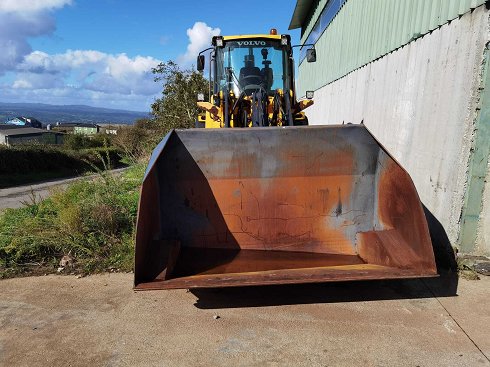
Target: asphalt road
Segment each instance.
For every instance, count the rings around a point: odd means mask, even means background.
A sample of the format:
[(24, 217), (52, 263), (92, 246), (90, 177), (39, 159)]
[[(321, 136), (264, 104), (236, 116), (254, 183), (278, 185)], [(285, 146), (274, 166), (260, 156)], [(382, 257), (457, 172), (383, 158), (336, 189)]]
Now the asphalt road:
[[(32, 202), (33, 197), (37, 200), (48, 197), (51, 191), (55, 188), (63, 188), (74, 181), (84, 179), (92, 179), (98, 177), (96, 173), (95, 175), (83, 176), (65, 179), (49, 181), (41, 183), (15, 187), (0, 189), (0, 211), (7, 208), (18, 208), (22, 206), (24, 202), (28, 203)], [(126, 169), (127, 168), (121, 168), (110, 171), (116, 174)]]
[(457, 295), (446, 297), (449, 283), (434, 284), (426, 280), (369, 282), (262, 287), (191, 291), (182, 290), (134, 292), (132, 288), (132, 274), (103, 274), (78, 279), (74, 276), (46, 276), (0, 280), (0, 366), (285, 366), (489, 366), (490, 346), (490, 276), (477, 281), (459, 280)]

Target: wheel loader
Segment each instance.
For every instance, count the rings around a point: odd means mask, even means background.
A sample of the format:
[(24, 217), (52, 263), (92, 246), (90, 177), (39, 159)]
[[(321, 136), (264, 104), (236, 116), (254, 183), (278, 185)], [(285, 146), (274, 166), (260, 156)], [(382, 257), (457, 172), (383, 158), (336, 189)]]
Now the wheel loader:
[[(135, 265), (135, 290), (238, 286), (430, 277), (437, 276), (432, 246), (422, 206), (411, 178), (363, 124), (309, 126), (303, 110), (313, 103), (310, 91), (305, 99), (298, 101), (294, 86), (292, 47), (289, 35), (279, 35), (273, 29), (270, 34), (212, 37), (212, 47), (198, 54), (197, 70), (205, 70), (205, 51), (209, 51), (210, 88), (208, 101), (204, 101), (204, 93), (198, 97), (198, 105), (202, 110), (194, 129), (174, 130), (167, 134), (153, 152), (142, 185), (137, 223)], [(305, 45), (305, 62), (316, 62), (316, 52), (313, 45)]]

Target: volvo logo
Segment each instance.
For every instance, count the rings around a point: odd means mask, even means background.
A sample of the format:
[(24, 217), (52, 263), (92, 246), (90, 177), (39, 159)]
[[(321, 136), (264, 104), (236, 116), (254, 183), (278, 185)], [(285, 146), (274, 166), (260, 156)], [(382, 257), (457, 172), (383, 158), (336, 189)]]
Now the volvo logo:
[(264, 41), (237, 41), (237, 44), (240, 46), (266, 46), (267, 43)]

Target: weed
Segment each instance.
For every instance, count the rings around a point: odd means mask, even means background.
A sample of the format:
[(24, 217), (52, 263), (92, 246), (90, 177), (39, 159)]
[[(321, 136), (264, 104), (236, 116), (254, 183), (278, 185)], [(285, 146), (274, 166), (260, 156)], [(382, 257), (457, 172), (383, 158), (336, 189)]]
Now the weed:
[(457, 267), (459, 276), (467, 280), (478, 280), (480, 279), (478, 275), (474, 269), (474, 262), (471, 258), (463, 257), (465, 256), (460, 256), (458, 257), (457, 258)]
[(53, 192), (50, 198), (43, 200), (32, 200), (20, 209), (8, 209), (0, 215), (0, 272), (2, 277), (17, 274), (22, 268), (36, 264), (55, 270), (60, 257), (68, 253), (76, 260), (75, 271), (86, 272), (104, 271), (108, 268), (115, 268), (127, 271), (131, 269), (134, 250), (133, 241), (140, 186), (144, 170), (141, 164), (128, 169), (118, 177), (102, 172), (97, 179), (74, 182), (66, 190)]

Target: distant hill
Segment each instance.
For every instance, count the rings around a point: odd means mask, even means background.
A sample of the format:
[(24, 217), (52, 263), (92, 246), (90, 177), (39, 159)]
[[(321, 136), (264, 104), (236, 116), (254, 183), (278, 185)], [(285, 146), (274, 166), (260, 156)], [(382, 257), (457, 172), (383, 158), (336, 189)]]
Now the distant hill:
[(64, 122), (68, 122), (101, 123), (133, 124), (137, 119), (149, 117), (148, 113), (142, 112), (103, 108), (99, 108), (82, 105), (55, 105), (31, 103), (6, 103), (0, 102), (0, 122), (3, 122), (10, 118), (18, 116), (34, 117), (40, 121), (45, 125), (49, 123)]

